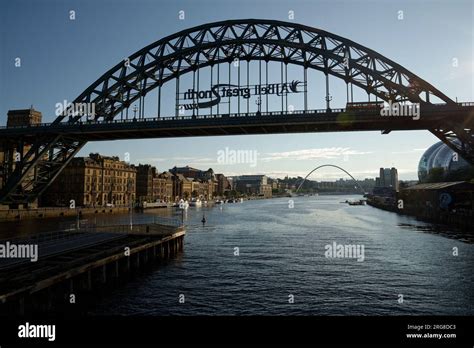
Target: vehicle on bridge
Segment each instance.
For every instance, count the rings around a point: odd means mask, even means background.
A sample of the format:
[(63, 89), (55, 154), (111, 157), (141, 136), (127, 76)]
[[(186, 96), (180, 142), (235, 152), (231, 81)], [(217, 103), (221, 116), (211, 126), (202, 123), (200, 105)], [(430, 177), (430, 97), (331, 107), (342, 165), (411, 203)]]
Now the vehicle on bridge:
[(348, 102), (346, 105), (346, 111), (358, 111), (356, 112), (365, 111), (378, 111), (384, 108), (384, 103), (382, 100), (381, 102), (377, 101), (378, 102)]

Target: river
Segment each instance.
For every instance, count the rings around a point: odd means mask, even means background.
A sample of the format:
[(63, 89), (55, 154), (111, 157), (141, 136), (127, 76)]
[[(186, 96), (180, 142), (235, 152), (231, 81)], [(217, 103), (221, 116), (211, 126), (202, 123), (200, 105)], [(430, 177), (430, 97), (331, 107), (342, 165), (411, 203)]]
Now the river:
[[(474, 281), (474, 244), (468, 235), (368, 206), (350, 206), (340, 202), (357, 197), (345, 196), (293, 197), (294, 205), (286, 198), (248, 201), (211, 207), (189, 208), (184, 218), (187, 226), (184, 252), (160, 267), (136, 277), (128, 283), (115, 289), (89, 310), (91, 315), (371, 315), (474, 315)], [(10, 227), (9, 232), (27, 232), (51, 229), (58, 221), (44, 220), (40, 223), (25, 221)], [(359, 257), (328, 257), (327, 250), (335, 244), (359, 246)], [(154, 214), (181, 216), (175, 209), (161, 209), (133, 215), (133, 222), (139, 222)], [(102, 223), (130, 221), (129, 214), (96, 217)], [(205, 226), (200, 222), (204, 214), (206, 218)]]

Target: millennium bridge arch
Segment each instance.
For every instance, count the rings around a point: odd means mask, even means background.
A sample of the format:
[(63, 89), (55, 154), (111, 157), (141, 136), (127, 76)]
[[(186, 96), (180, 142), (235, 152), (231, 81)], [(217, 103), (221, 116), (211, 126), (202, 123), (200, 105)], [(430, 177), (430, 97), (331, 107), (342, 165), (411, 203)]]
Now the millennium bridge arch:
[[(373, 50), (350, 40), (320, 29), (290, 22), (256, 19), (244, 19), (211, 23), (184, 30), (161, 39), (141, 49), (115, 65), (81, 93), (53, 123), (30, 129), (0, 129), (0, 135), (4, 140), (4, 148), (10, 149), (10, 155), (19, 149), (20, 160), (8, 162), (3, 178), (4, 186), (0, 193), (0, 203), (15, 205), (34, 201), (47, 187), (81, 148), (89, 141), (154, 137), (166, 137), (333, 131), (379, 130), (386, 134), (393, 130), (416, 129), (429, 130), (468, 161), (474, 164), (474, 144), (471, 133), (473, 118), (472, 107), (467, 108), (457, 104), (429, 83), (403, 67)], [(193, 95), (193, 120), (180, 117), (183, 107), (180, 103), (180, 78), (189, 73), (193, 75), (193, 91), (195, 87), (194, 78), (196, 74), (199, 88), (199, 71), (204, 68), (217, 69), (223, 64), (230, 64), (236, 60), (240, 62), (256, 61), (267, 66), (269, 62), (281, 63), (282, 76), (288, 65), (300, 66), (304, 72), (304, 108), (297, 112), (284, 107), (279, 111), (280, 119), (273, 112), (251, 113), (247, 110), (247, 119), (229, 119), (211, 113), (217, 100), (201, 100)], [(415, 123), (399, 118), (381, 120), (379, 111), (371, 114), (362, 110), (332, 110), (329, 105), (329, 75), (338, 78), (346, 84), (347, 101), (353, 102), (352, 87), (357, 87), (381, 101), (420, 104), (426, 118)], [(306, 73), (310, 69), (322, 72), (326, 80), (326, 110), (308, 110)], [(161, 88), (171, 81), (176, 83), (176, 97), (175, 118), (161, 119)], [(144, 120), (145, 96), (158, 89), (158, 107), (157, 118)], [(138, 109), (140, 125), (129, 122), (128, 111), (136, 101), (139, 105)], [(212, 120), (205, 118), (195, 125), (195, 106), (198, 114), (200, 108), (210, 108)], [(74, 106), (94, 104), (95, 110), (93, 116), (75, 112)], [(224, 83), (217, 82), (218, 87), (235, 85), (230, 79)], [(294, 81), (294, 85), (286, 84), (295, 92), (300, 81)], [(24, 143), (31, 144), (28, 151), (22, 151)], [(441, 105), (432, 104), (434, 100), (441, 101)]]
[(330, 164), (324, 164), (326, 165), (322, 165), (318, 166), (312, 170), (304, 177), (302, 181), (299, 185), (296, 191), (297, 193), (309, 176), (320, 168), (329, 167), (335, 168), (340, 170), (349, 176), (356, 184), (363, 194), (367, 192), (364, 189), (356, 179), (347, 171), (343, 168), (339, 166)]

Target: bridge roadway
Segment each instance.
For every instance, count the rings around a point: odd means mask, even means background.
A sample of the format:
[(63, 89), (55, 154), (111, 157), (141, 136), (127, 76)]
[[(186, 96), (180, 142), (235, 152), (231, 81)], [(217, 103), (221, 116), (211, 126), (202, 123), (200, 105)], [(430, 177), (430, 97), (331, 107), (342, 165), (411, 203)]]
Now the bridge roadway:
[(351, 131), (382, 131), (386, 133), (393, 130), (428, 130), (443, 127), (447, 121), (470, 128), (474, 119), (474, 103), (421, 105), (419, 120), (406, 116), (381, 116), (379, 111), (351, 111), (344, 109), (296, 111), (290, 112), (263, 112), (259, 115), (252, 113), (189, 116), (162, 117), (137, 119), (117, 119), (110, 121), (88, 121), (77, 123), (46, 123), (25, 127), (0, 127), (0, 139), (7, 141), (26, 140), (44, 136), (65, 135), (78, 140), (93, 141), (127, 139), (233, 135), (320, 132)]

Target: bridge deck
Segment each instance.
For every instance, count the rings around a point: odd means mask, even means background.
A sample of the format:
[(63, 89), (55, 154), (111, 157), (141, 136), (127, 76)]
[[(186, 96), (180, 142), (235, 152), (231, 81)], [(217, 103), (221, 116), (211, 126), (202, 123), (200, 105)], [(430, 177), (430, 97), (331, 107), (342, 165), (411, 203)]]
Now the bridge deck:
[(354, 131), (407, 130), (432, 129), (441, 125), (448, 119), (455, 122), (464, 123), (467, 117), (474, 114), (474, 105), (433, 105), (435, 106), (422, 106), (419, 119), (405, 116), (381, 116), (380, 112), (368, 111), (349, 111), (345, 109), (321, 110), (314, 110), (287, 112), (262, 112), (259, 116), (255, 113), (185, 116), (104, 121), (90, 121), (79, 123), (72, 123), (42, 124), (26, 127), (13, 127), (0, 129), (0, 137), (4, 139), (33, 138), (39, 136), (67, 135), (79, 140), (90, 141), (125, 139), (231, 135), (292, 133), (313, 132)]

